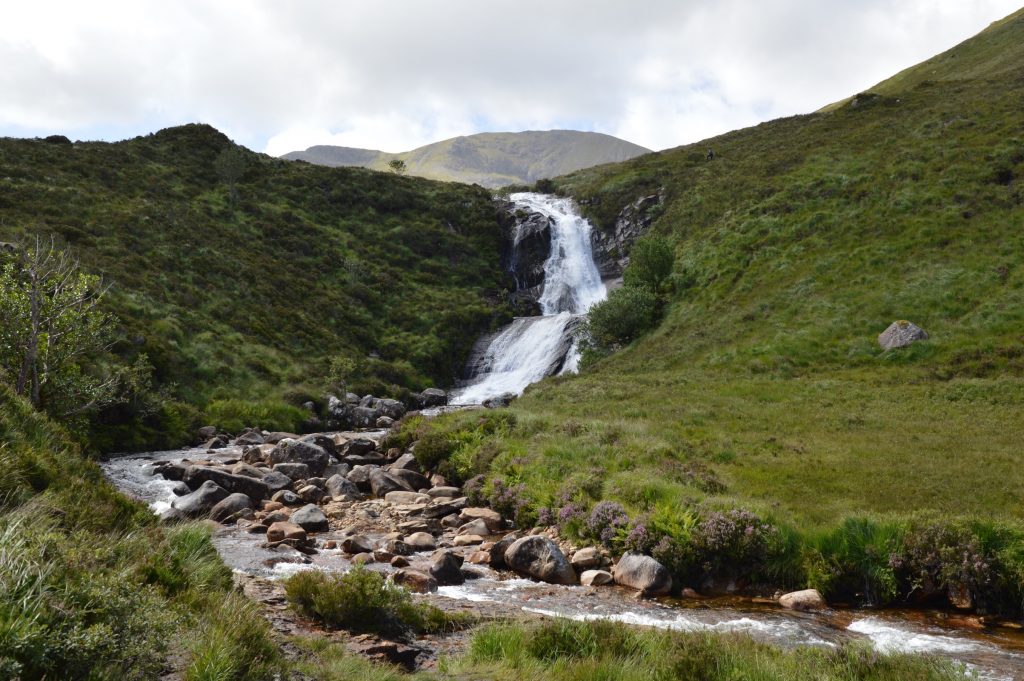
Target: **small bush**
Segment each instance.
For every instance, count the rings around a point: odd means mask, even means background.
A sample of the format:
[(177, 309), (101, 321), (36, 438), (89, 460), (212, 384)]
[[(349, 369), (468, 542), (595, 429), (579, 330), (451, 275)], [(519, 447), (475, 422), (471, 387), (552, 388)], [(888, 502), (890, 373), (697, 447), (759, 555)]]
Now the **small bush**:
[(589, 312), (587, 321), (583, 328), (585, 347), (599, 353), (611, 351), (630, 342), (649, 329), (657, 322), (658, 304), (656, 295), (646, 288), (627, 286), (611, 292), (607, 299), (593, 306)]
[(342, 575), (311, 571), (298, 572), (286, 581), (285, 588), (288, 600), (299, 613), (322, 622), (327, 626), (357, 632), (370, 632), (396, 638), (405, 638), (418, 633), (432, 633), (459, 628), (468, 624), (467, 618), (448, 614), (433, 606), (414, 602), (409, 591), (387, 581), (382, 574), (359, 566)]

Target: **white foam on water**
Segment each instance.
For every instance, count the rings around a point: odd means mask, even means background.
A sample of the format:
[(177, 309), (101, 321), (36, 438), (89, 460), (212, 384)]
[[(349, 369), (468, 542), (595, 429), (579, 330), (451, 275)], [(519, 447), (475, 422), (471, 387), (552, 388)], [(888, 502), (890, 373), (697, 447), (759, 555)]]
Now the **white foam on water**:
[(851, 631), (863, 634), (868, 637), (876, 648), (882, 652), (929, 653), (959, 654), (977, 652), (984, 648), (981, 644), (968, 640), (946, 635), (925, 633), (901, 628), (872, 617), (853, 621), (847, 628)]

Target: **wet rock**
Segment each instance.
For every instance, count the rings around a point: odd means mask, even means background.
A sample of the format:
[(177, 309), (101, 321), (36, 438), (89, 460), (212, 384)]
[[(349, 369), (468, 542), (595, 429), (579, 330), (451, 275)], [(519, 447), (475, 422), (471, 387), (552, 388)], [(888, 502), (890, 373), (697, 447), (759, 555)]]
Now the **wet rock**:
[(680, 594), (681, 598), (688, 599), (701, 599), (702, 597), (697, 591), (689, 587), (686, 587), (681, 590)]
[(783, 594), (779, 599), (779, 603), (783, 608), (801, 611), (812, 611), (826, 608), (827, 604), (821, 594), (815, 589), (807, 589)]
[(601, 586), (613, 583), (613, 575), (605, 570), (585, 570), (580, 577), (580, 583), (585, 586)]
[(516, 533), (510, 533), (499, 540), (493, 545), (489, 551), (491, 559), (489, 564), (496, 569), (502, 569), (506, 567), (505, 558), (505, 553), (508, 549), (519, 537)]
[(556, 543), (547, 537), (537, 536), (529, 536), (514, 541), (504, 553), (505, 564), (517, 573), (545, 582), (557, 584), (573, 584), (577, 582), (576, 573)]
[(159, 464), (153, 466), (153, 473), (161, 476), (168, 480), (177, 481), (182, 481), (189, 466), (189, 464), (182, 462), (168, 462)]
[(418, 462), (413, 454), (409, 453), (400, 456), (391, 464), (390, 469), (393, 470), (401, 469), (413, 471), (419, 473), (422, 471)]
[(210, 518), (217, 522), (224, 522), (239, 513), (247, 510), (252, 512), (253, 506), (252, 500), (248, 496), (238, 493), (229, 494), (229, 495), (213, 506), (210, 512)]
[(437, 591), (439, 584), (438, 580), (431, 575), (417, 570), (403, 568), (396, 571), (392, 577), (394, 583), (403, 586), (416, 593), (429, 593)]
[(226, 448), (229, 444), (225, 436), (218, 436), (206, 441), (203, 447), (208, 450), (214, 450)]
[(342, 550), (350, 554), (356, 554), (372, 552), (374, 549), (374, 544), (372, 540), (360, 534), (355, 534), (344, 539), (341, 545)]
[(455, 585), (459, 585), (463, 583), (465, 579), (461, 571), (462, 561), (462, 557), (450, 551), (439, 551), (434, 556), (429, 571), (430, 575), (442, 586)]
[(416, 552), (423, 551), (434, 550), (436, 547), (436, 540), (432, 535), (426, 532), (417, 532), (405, 537), (404, 542)]
[(184, 482), (178, 481), (171, 488), (171, 492), (176, 496), (183, 496), (189, 494), (191, 491), (189, 487)]
[(884, 331), (878, 336), (878, 343), (885, 350), (889, 350), (908, 346), (915, 342), (922, 340), (927, 340), (929, 337), (925, 331), (911, 322), (904, 320), (900, 320), (894, 322)]
[(642, 596), (653, 596), (664, 595), (671, 591), (672, 581), (670, 573), (663, 565), (653, 558), (636, 552), (626, 552), (615, 566), (613, 574), (616, 583), (640, 591)]
[(421, 504), (427, 504), (430, 500), (430, 496), (416, 492), (402, 491), (394, 491), (386, 494), (384, 498), (387, 502), (398, 505)]
[(411, 546), (401, 539), (390, 539), (385, 542), (384, 549), (391, 553), (400, 556), (406, 556), (411, 555), (416, 552)]
[(362, 499), (363, 495), (360, 491), (356, 484), (339, 474), (335, 474), (326, 480), (326, 488), (328, 493), (333, 497), (348, 497), (355, 500)]
[(508, 392), (497, 396), (486, 399), (483, 403), (483, 406), (490, 409), (503, 408), (508, 407), (518, 396), (512, 392)]
[(486, 525), (490, 533), (501, 531), (505, 526), (505, 522), (501, 515), (492, 509), (481, 507), (464, 508), (461, 512), (461, 518), (463, 522), (467, 522), (478, 519), (483, 521)]
[(422, 407), (428, 407), (445, 406), (448, 401), (448, 396), (445, 391), (437, 388), (429, 388), (420, 393)]
[(274, 510), (276, 511), (269, 512), (262, 520), (264, 524), (270, 525), (279, 522), (287, 522), (291, 515), (282, 510)]
[(184, 481), (193, 488), (206, 481), (213, 481), (230, 493), (242, 493), (257, 501), (261, 500), (270, 496), (270, 490), (262, 481), (241, 475), (235, 475), (224, 469), (205, 466), (193, 466), (188, 467), (185, 473)]
[(602, 564), (602, 556), (596, 548), (588, 547), (576, 551), (572, 556), (570, 561), (573, 567), (579, 571), (589, 570), (597, 567)]
[(286, 506), (293, 506), (299, 504), (301, 500), (292, 490), (283, 489), (273, 494), (272, 501), (280, 503)]
[(281, 490), (290, 488), (293, 482), (291, 478), (277, 471), (271, 471), (264, 474), (261, 481), (265, 484), (272, 495)]
[(329, 463), (329, 454), (321, 447), (312, 443), (289, 439), (284, 439), (273, 448), (269, 458), (272, 465), (283, 463), (301, 463), (306, 464), (314, 475), (320, 474)]
[(352, 565), (364, 565), (376, 562), (376, 558), (373, 552), (359, 552), (351, 560)]
[(217, 428), (214, 426), (203, 426), (197, 429), (194, 442), (199, 443), (206, 442), (213, 438), (217, 435)]
[(235, 438), (234, 443), (237, 446), (260, 445), (264, 443), (264, 438), (260, 432), (252, 429), (248, 429)]
[(401, 568), (409, 566), (409, 560), (402, 555), (396, 555), (391, 558), (390, 563), (391, 567)]
[(312, 504), (307, 504), (293, 513), (290, 518), (291, 522), (298, 525), (308, 532), (321, 532), (329, 530), (329, 523), (327, 518), (320, 508)]
[(179, 497), (172, 502), (172, 508), (189, 517), (198, 517), (207, 515), (215, 505), (229, 496), (229, 492), (211, 480), (201, 484), (196, 490), (187, 495)]
[(288, 539), (303, 542), (307, 541), (307, 532), (301, 527), (293, 523), (284, 521), (279, 521), (271, 524), (267, 529), (266, 538), (269, 543), (275, 543)]
[(479, 550), (467, 555), (466, 562), (476, 565), (490, 565), (491, 559), (490, 551), (485, 550)]

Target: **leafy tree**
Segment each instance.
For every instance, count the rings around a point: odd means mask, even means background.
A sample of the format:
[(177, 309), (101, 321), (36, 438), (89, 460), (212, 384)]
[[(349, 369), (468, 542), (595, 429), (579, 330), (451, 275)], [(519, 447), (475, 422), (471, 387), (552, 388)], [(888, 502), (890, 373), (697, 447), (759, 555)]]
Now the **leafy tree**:
[(388, 162), (388, 167), (391, 172), (400, 175), (405, 173), (407, 169), (407, 166), (404, 160), (400, 159), (393, 159)]
[(133, 366), (102, 371), (96, 366), (85, 369), (86, 362), (98, 359), (110, 349), (116, 339), (117, 319), (100, 308), (100, 303), (109, 287), (99, 277), (82, 272), (76, 259), (66, 250), (59, 249), (52, 238), (48, 241), (36, 237), (31, 243), (19, 248), (0, 267), (0, 369), (13, 383), (17, 393), (28, 398), (34, 406), (45, 408), (57, 417), (71, 417), (118, 403), (147, 385), (151, 368), (144, 354)]
[(584, 346), (593, 351), (604, 354), (630, 342), (655, 324), (658, 317), (658, 302), (656, 296), (645, 287), (625, 286), (610, 293), (607, 299), (593, 306), (588, 313), (588, 319), (583, 328)]
[(644, 287), (655, 293), (660, 293), (665, 283), (671, 275), (675, 258), (673, 250), (668, 241), (661, 237), (649, 236), (635, 242), (630, 252), (630, 262), (624, 273), (624, 281), (627, 286)]

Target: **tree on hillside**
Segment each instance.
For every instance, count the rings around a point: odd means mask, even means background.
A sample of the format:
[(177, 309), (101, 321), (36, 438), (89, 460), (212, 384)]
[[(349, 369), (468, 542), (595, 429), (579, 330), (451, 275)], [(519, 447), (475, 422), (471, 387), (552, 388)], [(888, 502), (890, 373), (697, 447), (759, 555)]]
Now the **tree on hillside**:
[(404, 160), (400, 159), (394, 159), (388, 162), (388, 167), (390, 171), (396, 174), (403, 174), (407, 171), (407, 166)]
[(142, 388), (148, 383), (149, 365), (144, 355), (134, 366), (104, 371), (87, 371), (84, 364), (108, 352), (116, 338), (117, 319), (100, 309), (100, 302), (110, 287), (99, 277), (82, 272), (78, 262), (68, 251), (59, 248), (53, 238), (46, 240), (36, 237), (0, 262), (0, 373), (13, 383), (17, 393), (29, 399), (34, 406), (45, 408), (57, 417), (68, 417), (99, 409), (123, 400), (126, 395)]
[(630, 252), (630, 262), (624, 273), (624, 283), (628, 286), (640, 286), (648, 288), (652, 293), (658, 294), (671, 275), (675, 259), (673, 249), (667, 240), (661, 237), (648, 236), (635, 242)]

